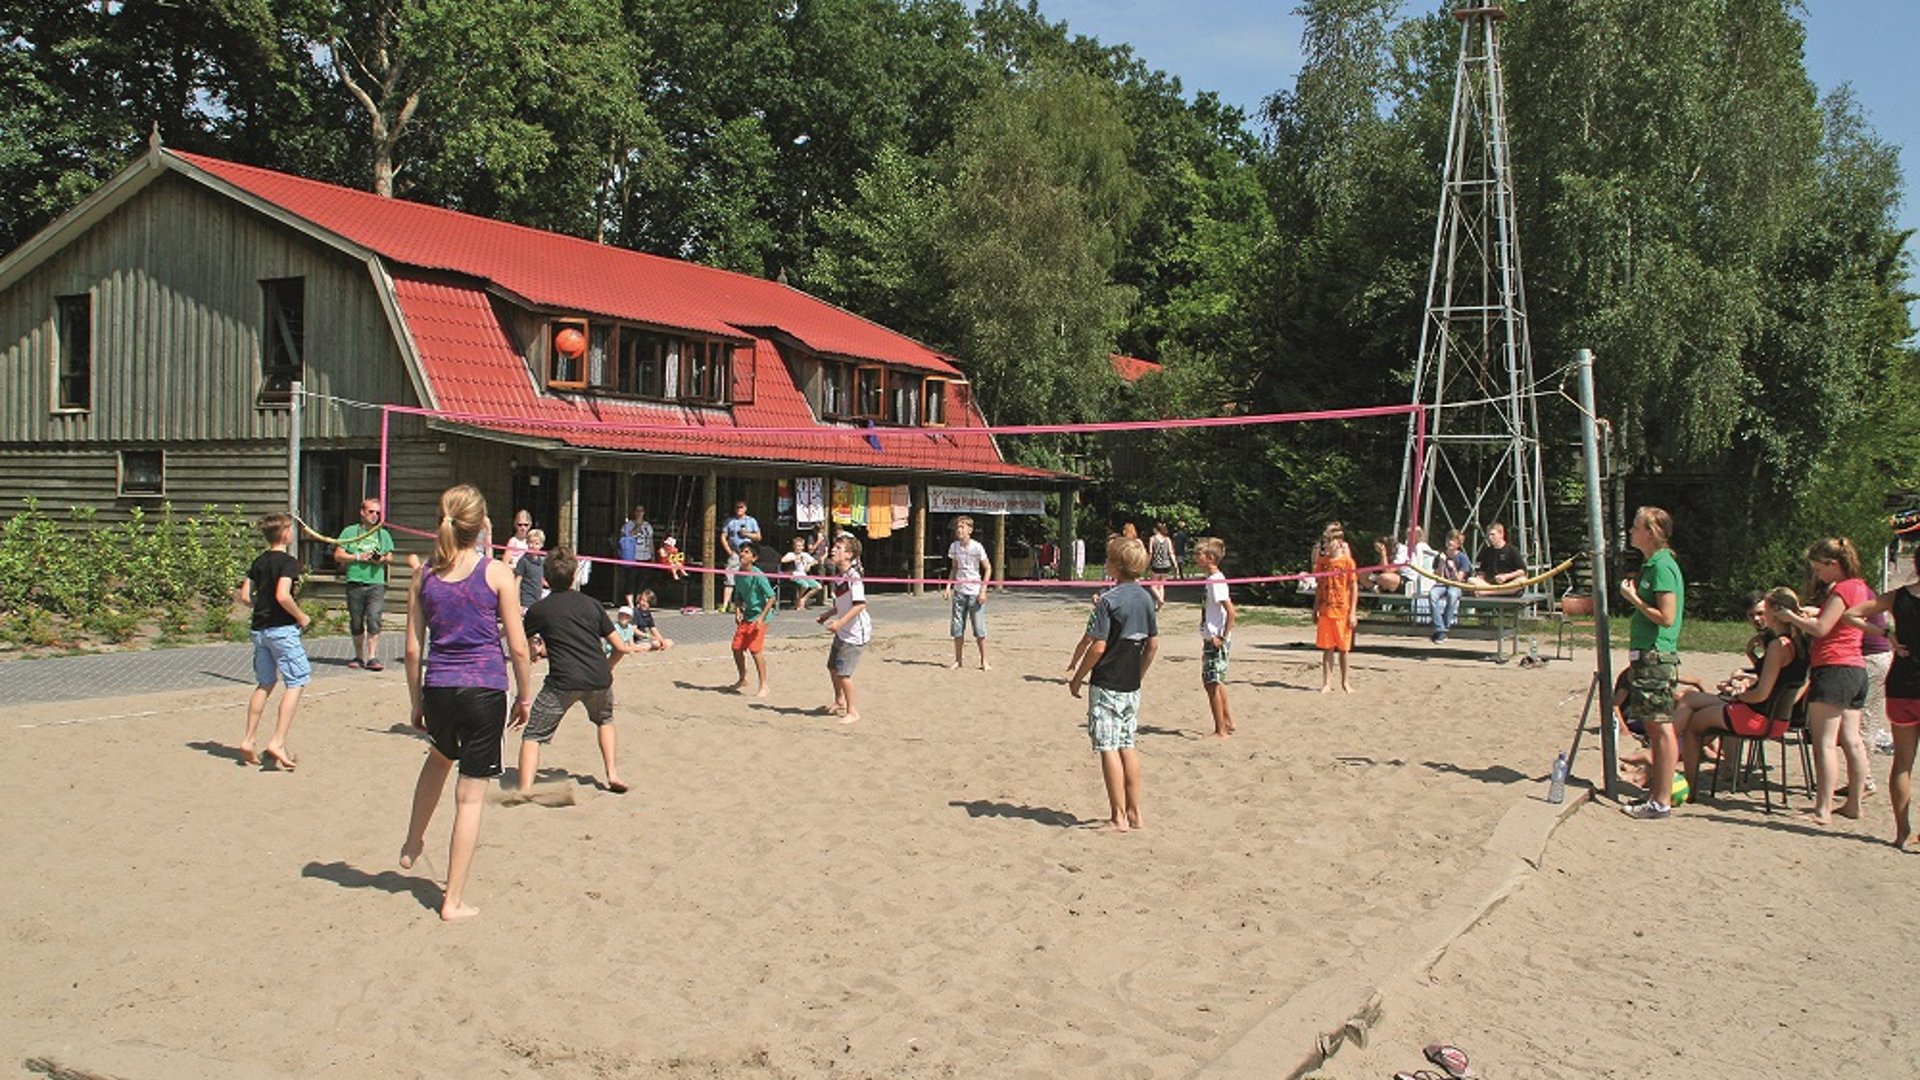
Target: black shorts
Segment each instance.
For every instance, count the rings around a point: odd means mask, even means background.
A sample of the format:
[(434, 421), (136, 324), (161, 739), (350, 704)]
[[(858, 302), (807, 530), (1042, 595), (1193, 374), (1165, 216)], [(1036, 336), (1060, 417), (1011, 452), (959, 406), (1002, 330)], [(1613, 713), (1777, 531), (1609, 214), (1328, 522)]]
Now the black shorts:
[(1823, 665), (1811, 668), (1807, 700), (1811, 704), (1823, 704), (1848, 709), (1861, 709), (1865, 706), (1869, 685), (1869, 679), (1865, 668), (1840, 665)]
[(458, 763), (460, 776), (482, 778), (499, 776), (503, 772), (502, 750), (507, 714), (507, 693), (503, 690), (475, 687), (425, 687), (422, 692), (422, 705), (430, 741), (440, 755)]

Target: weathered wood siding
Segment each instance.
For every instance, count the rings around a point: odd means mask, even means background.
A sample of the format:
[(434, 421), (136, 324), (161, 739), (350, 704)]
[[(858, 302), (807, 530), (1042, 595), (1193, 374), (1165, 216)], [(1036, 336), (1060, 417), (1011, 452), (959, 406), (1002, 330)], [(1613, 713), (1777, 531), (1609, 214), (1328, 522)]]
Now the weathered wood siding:
[[(262, 379), (261, 350), (266, 314), (262, 280), (304, 278), (304, 379), (307, 390), (363, 401), (418, 403), (367, 265), (184, 178), (170, 174), (152, 184), (0, 296), (0, 457), (16, 452), (13, 444), (66, 444), (287, 439), (289, 409), (256, 405)], [(93, 351), (92, 408), (78, 415), (56, 412), (56, 297), (83, 294), (92, 297)], [(378, 413), (307, 401), (303, 423), (304, 440), (377, 435)]]
[(177, 514), (194, 516), (211, 504), (224, 514), (237, 509), (248, 518), (286, 508), (286, 446), (263, 443), (173, 443), (166, 446), (165, 472), (166, 494), (162, 497), (117, 497), (118, 455), (114, 448), (44, 445), (0, 449), (0, 522), (23, 510), (28, 497), (36, 498), (42, 511), (65, 523), (74, 508), (90, 508), (101, 525), (122, 523), (136, 505), (150, 515), (169, 502)]

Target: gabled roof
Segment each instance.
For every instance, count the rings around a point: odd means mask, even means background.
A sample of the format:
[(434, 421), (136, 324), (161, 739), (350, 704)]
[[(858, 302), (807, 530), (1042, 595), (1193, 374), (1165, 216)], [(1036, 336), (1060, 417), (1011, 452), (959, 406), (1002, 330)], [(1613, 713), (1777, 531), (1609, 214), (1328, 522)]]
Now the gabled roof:
[(162, 154), (269, 203), (396, 264), (457, 273), (485, 281), (536, 308), (592, 314), (737, 339), (756, 336), (756, 330), (778, 329), (818, 354), (888, 362), (949, 375), (960, 375), (948, 358), (921, 343), (781, 283), (320, 182), (195, 154), (163, 149)]
[[(751, 400), (723, 409), (537, 392), (519, 354), (503, 330), (492, 299), (477, 286), (445, 280), (445, 275), (394, 273), (395, 294), (443, 413), (522, 419), (490, 419), (475, 425), (489, 431), (590, 449), (791, 464), (804, 467), (834, 466), (1032, 479), (1055, 478), (1059, 474), (1002, 461), (973, 408), (950, 407), (950, 427), (913, 429), (914, 434), (874, 439), (825, 431), (865, 429), (817, 423), (805, 398), (789, 377), (775, 344), (762, 338), (735, 350), (735, 368), (755, 365), (759, 373)], [(621, 425), (675, 425), (671, 431), (633, 431)], [(821, 428), (819, 435), (792, 435), (795, 428)], [(756, 434), (755, 429), (785, 429), (783, 434)]]

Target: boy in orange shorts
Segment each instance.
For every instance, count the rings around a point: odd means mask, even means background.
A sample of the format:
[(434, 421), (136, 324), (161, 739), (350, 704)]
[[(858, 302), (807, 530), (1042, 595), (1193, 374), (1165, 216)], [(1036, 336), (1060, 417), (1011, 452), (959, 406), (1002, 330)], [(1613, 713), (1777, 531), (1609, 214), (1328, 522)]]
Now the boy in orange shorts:
[(765, 698), (768, 692), (767, 675), (763, 652), (766, 626), (775, 605), (775, 593), (771, 582), (757, 566), (757, 554), (753, 546), (744, 544), (738, 549), (739, 566), (732, 589), (737, 628), (731, 644), (739, 679), (730, 689), (743, 691), (747, 682), (746, 658), (751, 653), (758, 678), (757, 697)]

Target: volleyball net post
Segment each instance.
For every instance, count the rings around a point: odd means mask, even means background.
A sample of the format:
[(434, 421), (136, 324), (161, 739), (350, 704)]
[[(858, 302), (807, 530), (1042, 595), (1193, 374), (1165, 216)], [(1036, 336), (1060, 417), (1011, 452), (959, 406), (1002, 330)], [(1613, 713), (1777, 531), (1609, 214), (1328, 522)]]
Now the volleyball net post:
[[(1614, 796), (1619, 786), (1617, 718), (1613, 704), (1613, 678), (1609, 623), (1610, 593), (1606, 561), (1606, 539), (1602, 496), (1598, 422), (1594, 399), (1592, 350), (1582, 349), (1577, 352), (1581, 438), (1584, 462), (1590, 550), (1593, 554), (1593, 587), (1596, 663), (1593, 687), (1588, 700), (1600, 706), (1600, 726), (1603, 766), (1603, 794)], [(1585, 709), (1569, 755), (1568, 770), (1571, 775), (1585, 718)]]

